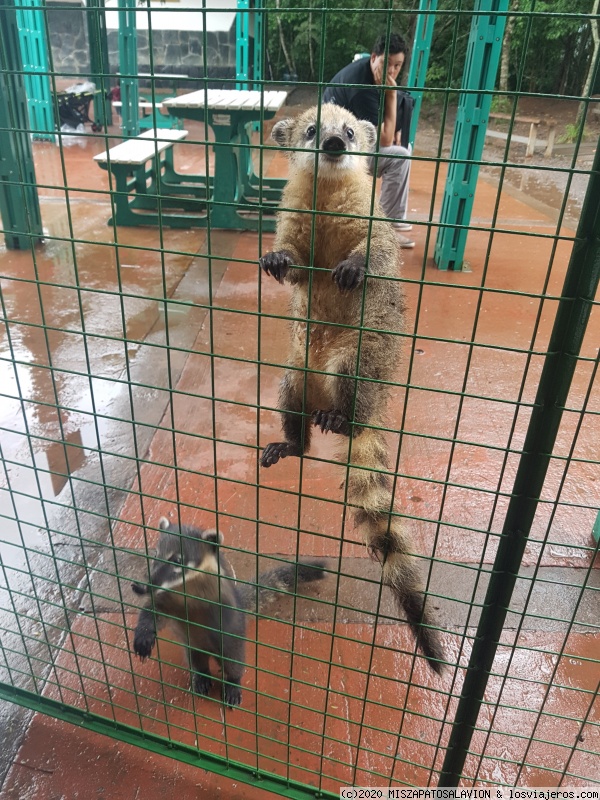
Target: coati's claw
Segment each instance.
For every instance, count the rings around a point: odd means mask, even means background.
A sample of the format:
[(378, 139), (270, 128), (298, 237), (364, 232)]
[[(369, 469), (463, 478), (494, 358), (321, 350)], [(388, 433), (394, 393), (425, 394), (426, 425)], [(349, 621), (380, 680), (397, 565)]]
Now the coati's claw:
[(260, 459), (260, 466), (267, 468), (277, 463), (282, 458), (289, 456), (299, 456), (300, 454), (295, 446), (287, 442), (275, 442), (267, 445), (264, 449)]
[(224, 684), (223, 687), (223, 698), (226, 705), (233, 707), (237, 706), (241, 704), (242, 696), (241, 689), (238, 685)]
[(317, 410), (312, 413), (312, 421), (315, 426), (320, 428), (323, 433), (331, 432), (349, 436), (350, 430), (350, 425), (347, 417), (335, 410), (327, 411)]
[(135, 629), (134, 640), (133, 646), (135, 654), (144, 662), (150, 656), (155, 643), (156, 637), (155, 633), (151, 631), (142, 629), (142, 630)]
[(278, 282), (282, 283), (293, 261), (292, 257), (287, 251), (283, 250), (284, 251), (270, 252), (260, 258), (259, 263), (262, 270), (267, 274), (275, 278)]
[(341, 291), (349, 291), (354, 289), (363, 281), (366, 268), (366, 264), (364, 256), (357, 254), (351, 254), (348, 258), (342, 261), (336, 266), (332, 272), (332, 278)]
[(212, 687), (212, 681), (210, 677), (204, 674), (196, 673), (193, 677), (193, 691), (198, 694), (203, 695), (208, 695)]

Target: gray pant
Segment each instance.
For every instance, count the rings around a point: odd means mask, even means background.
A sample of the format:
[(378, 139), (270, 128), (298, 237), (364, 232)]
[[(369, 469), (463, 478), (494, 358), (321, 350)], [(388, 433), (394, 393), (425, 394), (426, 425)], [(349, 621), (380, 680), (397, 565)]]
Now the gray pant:
[[(377, 161), (377, 177), (382, 177), (382, 186), (380, 200), (384, 216), (392, 220), (402, 220), (406, 218), (408, 198), (410, 170), (410, 151), (404, 147), (393, 145), (388, 147), (381, 147), (379, 151), (380, 155)], [(370, 157), (369, 162), (369, 170), (372, 175), (375, 168), (375, 157)], [(392, 158), (381, 157), (385, 155), (396, 156)]]

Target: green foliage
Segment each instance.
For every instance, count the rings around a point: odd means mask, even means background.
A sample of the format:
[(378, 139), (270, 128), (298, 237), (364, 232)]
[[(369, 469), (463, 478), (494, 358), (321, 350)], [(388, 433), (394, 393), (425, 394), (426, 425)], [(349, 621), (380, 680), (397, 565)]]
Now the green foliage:
[[(519, 12), (535, 12), (531, 17), (521, 16), (516, 19), (511, 45), (511, 88), (530, 92), (576, 94), (580, 93), (592, 50), (592, 40), (589, 22), (584, 22), (582, 16), (591, 12), (594, 0), (519, 0), (518, 7)], [(556, 14), (580, 16), (555, 16)], [(514, 9), (514, 0), (511, 5)]]
[(503, 95), (494, 95), (492, 99), (491, 108), (491, 112), (498, 113), (511, 113), (513, 106), (512, 100), (510, 98)]
[(567, 124), (565, 127), (565, 132), (557, 138), (557, 143), (573, 143), (579, 140), (582, 141), (586, 139), (587, 135), (585, 131), (581, 131), (579, 126), (576, 122), (575, 124)]
[[(269, 56), (274, 78), (279, 81), (288, 70), (281, 45), (282, 31), (293, 68), (300, 81), (326, 82), (340, 69), (351, 61), (357, 52), (370, 52), (377, 36), (391, 29), (403, 35), (411, 45), (417, 18), (419, 0), (393, 0), (393, 10), (389, 19), (389, 5), (382, 0), (328, 0), (325, 10), (318, 10), (322, 2), (304, 5), (298, 0), (266, 0)], [(590, 24), (585, 15), (590, 15), (594, 0), (510, 0), (509, 9), (520, 13), (514, 18), (509, 57), (509, 90), (542, 93), (580, 94), (593, 46)], [(427, 88), (460, 88), (471, 24), (471, 14), (456, 14), (458, 7), (465, 11), (465, 3), (458, 0), (439, 0), (427, 76)], [(433, 92), (429, 99), (439, 102), (442, 94)], [(406, 68), (400, 80), (406, 80)], [(281, 21), (281, 32), (276, 21)]]
[[(387, 5), (377, 10), (377, 5), (369, 0), (329, 0), (326, 12), (314, 11), (310, 13), (296, 0), (280, 0), (280, 13), (276, 12), (276, 0), (266, 0), (265, 7), (272, 10), (268, 15), (268, 47), (274, 79), (279, 80), (288, 69), (281, 46), (277, 15), (280, 21), (287, 48), (299, 80), (327, 82), (339, 69), (351, 62), (357, 52), (371, 52), (376, 37), (388, 29), (388, 16)], [(392, 12), (391, 29), (405, 36), (414, 21), (414, 14), (400, 14)], [(314, 8), (319, 4), (311, 2), (310, 7)]]

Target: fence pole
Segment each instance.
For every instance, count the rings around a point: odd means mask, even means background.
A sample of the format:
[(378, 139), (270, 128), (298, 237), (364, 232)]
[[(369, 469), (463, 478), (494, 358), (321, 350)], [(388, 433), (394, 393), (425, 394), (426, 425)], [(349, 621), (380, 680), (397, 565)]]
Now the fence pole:
[(0, 0), (0, 215), (2, 219), (7, 249), (30, 249), (32, 237), (41, 238), (43, 234), (40, 208), (37, 190), (31, 141), (29, 134), (29, 122), (15, 5), (14, 0)]
[(423, 94), (423, 88), (426, 84), (426, 76), (431, 48), (436, 14), (427, 12), (436, 12), (438, 0), (420, 0), (419, 12), (417, 19), (408, 79), (406, 88), (409, 89), (415, 101), (411, 122), (409, 140), (412, 145), (415, 139), (422, 102)]
[(439, 222), (445, 226), (439, 229), (434, 252), (434, 260), (440, 270), (461, 270), (479, 171), (479, 164), (483, 151), (493, 90), (500, 61), (503, 36), (507, 18), (508, 0), (477, 0), (474, 11), (490, 13), (484, 14), (475, 14), (472, 21), (455, 127), (451, 149), (450, 161)]
[(577, 232), (520, 460), (476, 635), (439, 780), (440, 787), (456, 787), (460, 779), (490, 674), (526, 545), (544, 483), (593, 303), (600, 279), (600, 145), (599, 141)]
[(138, 80), (136, 12), (136, 0), (120, 0), (119, 11), (119, 30), (118, 34), (120, 75), (122, 126), (122, 132), (124, 136), (137, 136), (139, 132), (139, 85)]
[(17, 21), (19, 32), (23, 68), (26, 73), (24, 79), (27, 95), (30, 127), (34, 139), (55, 141), (54, 111), (49, 76), (49, 62), (46, 41), (46, 21), (41, 0), (21, 0), (21, 8), (17, 9)]
[(86, 15), (90, 53), (90, 66), (91, 80), (101, 92), (95, 95), (93, 104), (94, 122), (98, 125), (105, 127), (112, 124), (112, 107), (110, 102), (107, 98), (107, 92), (110, 87), (110, 80), (109, 75), (110, 71), (105, 10), (105, 0), (88, 0)]

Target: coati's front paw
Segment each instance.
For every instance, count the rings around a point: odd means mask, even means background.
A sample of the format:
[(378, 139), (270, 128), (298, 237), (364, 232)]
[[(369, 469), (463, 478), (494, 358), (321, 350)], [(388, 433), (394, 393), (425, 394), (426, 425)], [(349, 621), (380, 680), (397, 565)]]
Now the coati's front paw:
[(283, 251), (269, 252), (259, 259), (259, 263), (262, 270), (267, 274), (275, 278), (278, 282), (282, 283), (290, 267), (293, 263), (293, 259), (291, 255), (288, 251), (282, 250)]
[(336, 433), (349, 436), (350, 432), (350, 425), (347, 417), (341, 413), (334, 410), (329, 411), (315, 410), (312, 415), (312, 421), (315, 426), (320, 428), (323, 433), (330, 432)]
[(354, 289), (363, 281), (366, 269), (366, 261), (364, 256), (355, 253), (339, 263), (332, 272), (332, 278), (335, 282), (341, 291), (349, 291)]
[(193, 675), (193, 680), (192, 684), (194, 692), (201, 695), (208, 695), (213, 685), (210, 676), (201, 673), (197, 673)]
[(275, 442), (267, 445), (264, 449), (260, 459), (260, 465), (266, 468), (277, 463), (279, 460), (288, 456), (301, 456), (302, 454), (297, 447), (288, 442)]
[(133, 646), (135, 654), (140, 658), (142, 662), (150, 656), (156, 640), (156, 633), (146, 628), (136, 628), (134, 636), (134, 641)]
[(226, 705), (233, 707), (241, 705), (242, 695), (240, 686), (236, 684), (231, 684), (223, 683), (223, 699)]

